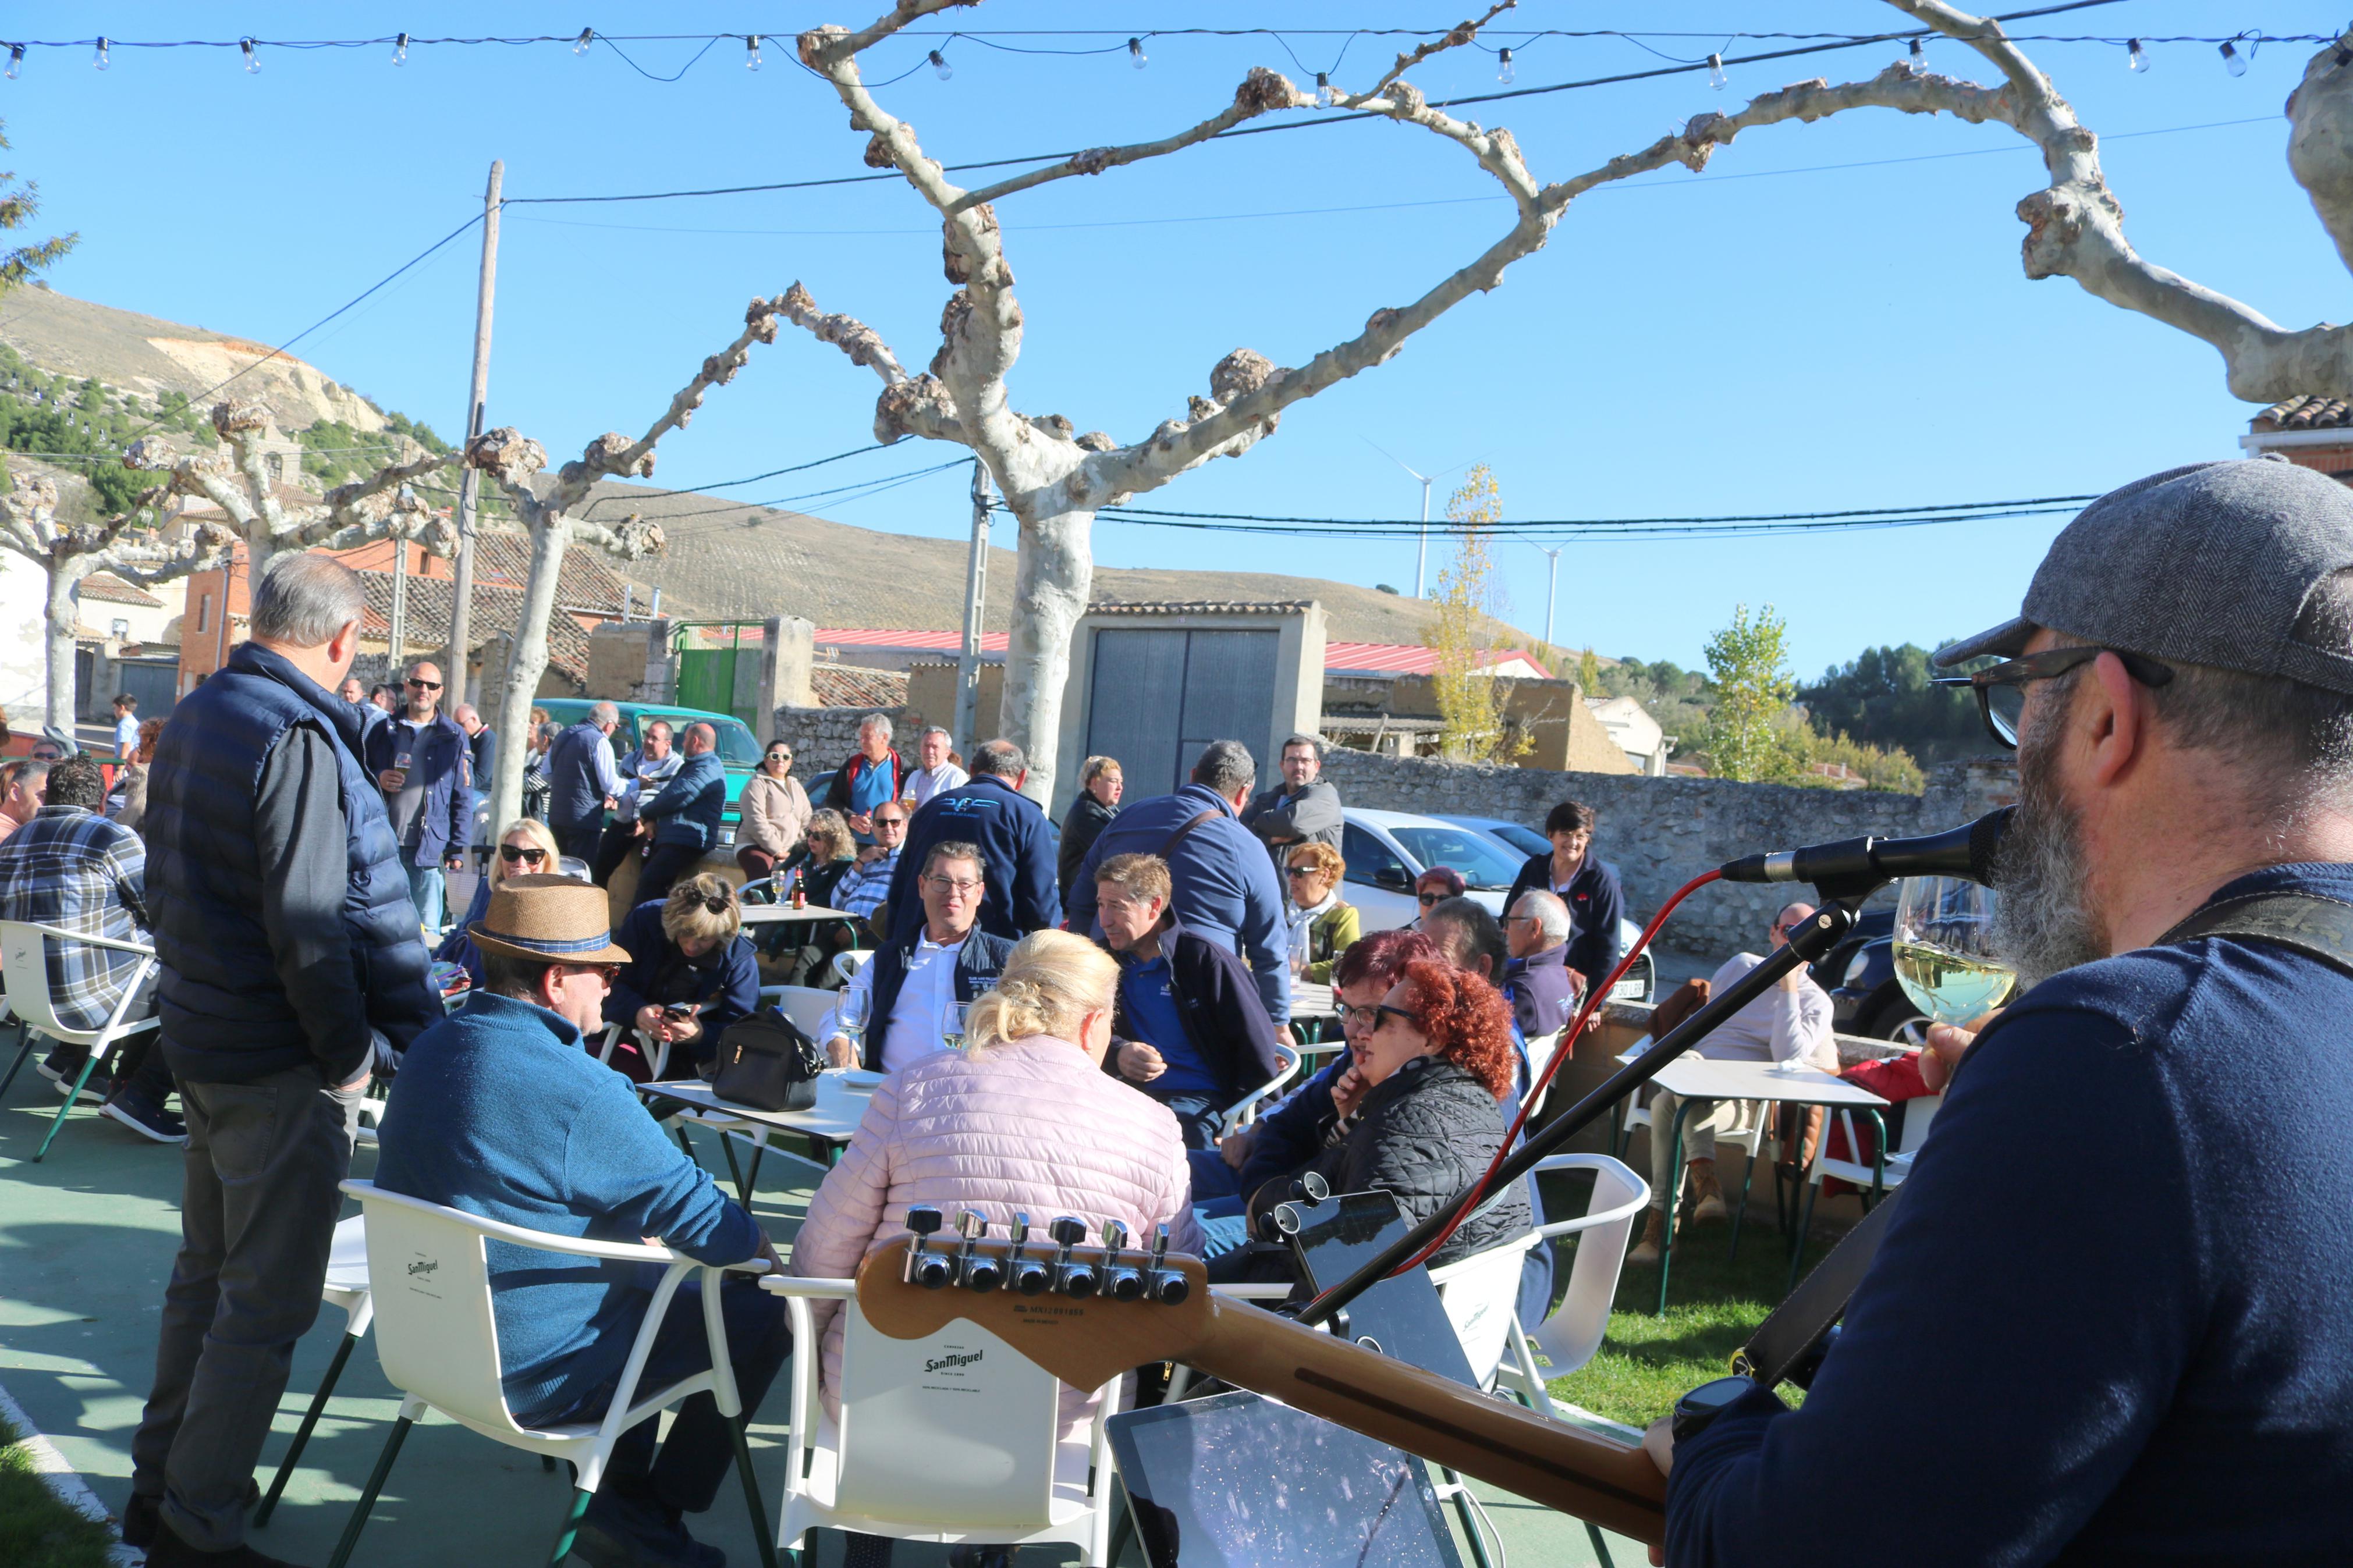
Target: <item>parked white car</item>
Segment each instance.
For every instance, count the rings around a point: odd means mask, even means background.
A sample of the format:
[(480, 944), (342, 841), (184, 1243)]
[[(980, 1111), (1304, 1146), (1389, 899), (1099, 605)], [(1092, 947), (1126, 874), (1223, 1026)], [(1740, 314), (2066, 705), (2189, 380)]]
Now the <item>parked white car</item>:
[[(1360, 929), (1366, 933), (1409, 925), (1421, 914), (1413, 885), (1425, 869), (1443, 865), (1463, 876), (1467, 895), (1501, 918), (1503, 901), (1527, 855), (1483, 829), (1433, 816), (1388, 811), (1345, 809), (1341, 850), (1346, 865), (1343, 897), (1359, 910)], [(1649, 1001), (1653, 989), (1653, 971), (1647, 952), (1617, 987), (1618, 997)], [(1620, 920), (1620, 952), (1631, 947), (1641, 929), (1631, 921)]]

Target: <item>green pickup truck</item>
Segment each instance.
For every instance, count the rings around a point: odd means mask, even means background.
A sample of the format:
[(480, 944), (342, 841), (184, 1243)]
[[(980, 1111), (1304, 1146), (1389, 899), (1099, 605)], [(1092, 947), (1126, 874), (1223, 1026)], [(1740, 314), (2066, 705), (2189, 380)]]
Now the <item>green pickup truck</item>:
[[(674, 735), (693, 722), (709, 722), (718, 733), (717, 752), (725, 769), (727, 803), (722, 823), (720, 846), (733, 849), (740, 820), (739, 797), (761, 759), (763, 749), (743, 721), (728, 714), (676, 706), (616, 701), (621, 721), (611, 738), (617, 762), (638, 746), (645, 727), (658, 719), (670, 724)], [(543, 698), (536, 702), (557, 724), (567, 727), (586, 721), (594, 700)]]

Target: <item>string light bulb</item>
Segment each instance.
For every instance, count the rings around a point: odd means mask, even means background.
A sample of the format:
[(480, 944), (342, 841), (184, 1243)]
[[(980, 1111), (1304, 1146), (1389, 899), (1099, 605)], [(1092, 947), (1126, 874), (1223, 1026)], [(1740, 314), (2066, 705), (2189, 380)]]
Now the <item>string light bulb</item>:
[(26, 53), (25, 46), (21, 44), (11, 44), (9, 53), (9, 59), (5, 70), (5, 79), (16, 80), (20, 75)]
[(391, 58), (391, 62), (395, 67), (406, 66), (408, 55), (409, 35), (404, 31), (396, 36), (396, 48)]
[(938, 49), (929, 50), (928, 58), (938, 79), (944, 82), (953, 79), (954, 68)]
[(248, 37), (239, 39), (239, 46), (244, 60), (243, 68), (246, 74), (259, 74), (262, 67), (255, 47), (255, 40)]
[(1316, 76), (1316, 86), (1315, 103), (1318, 108), (1329, 108), (1338, 101), (1339, 95), (1330, 85), (1327, 73), (1318, 72)]
[(1924, 40), (1915, 37), (1908, 42), (1908, 63), (1915, 75), (1924, 76), (1927, 73)]
[(1513, 51), (1508, 47), (1504, 47), (1499, 50), (1496, 79), (1500, 84), (1508, 86), (1514, 82), (1515, 75)]
[(1147, 63), (1147, 58), (1139, 38), (1132, 37), (1127, 41), (1127, 50), (1130, 55), (1132, 68), (1138, 70), (1145, 69)]
[(107, 70), (111, 66), (110, 47), (110, 39), (101, 35), (96, 41), (92, 61), (94, 68), (100, 71)]
[(745, 38), (746, 48), (745, 68), (749, 72), (756, 72), (761, 69), (763, 62), (760, 50), (761, 36), (757, 34), (746, 34)]
[(583, 27), (572, 47), (572, 52), (577, 57), (585, 56), (590, 47), (594, 37), (594, 30), (590, 27)]
[(2225, 41), (2220, 46), (2219, 52), (2226, 70), (2234, 78), (2244, 77), (2248, 68), (2248, 60), (2236, 49), (2232, 41)]
[(1707, 58), (1709, 81), (1712, 89), (1721, 91), (1728, 86), (1728, 79), (1720, 54), (1711, 53)]
[(2140, 38), (2135, 37), (2128, 40), (2128, 69), (2137, 73), (2147, 73), (2150, 68), (2150, 61)]

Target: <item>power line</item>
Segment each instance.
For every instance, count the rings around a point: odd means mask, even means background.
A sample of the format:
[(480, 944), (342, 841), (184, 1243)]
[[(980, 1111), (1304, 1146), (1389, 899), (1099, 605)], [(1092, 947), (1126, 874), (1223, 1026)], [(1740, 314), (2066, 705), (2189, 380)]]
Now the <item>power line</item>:
[[(2074, 511), (2097, 497), (2086, 494), (2010, 500), (1800, 512), (1585, 519), (1507, 519), (1482, 531), (1500, 537), (1587, 542), (1604, 540), (1717, 538), (1901, 528), (2052, 515)], [(1412, 538), (1425, 526), (1417, 520), (1321, 518), (1170, 510), (1120, 506), (1098, 512), (1098, 521), (1131, 521), (1145, 525), (1239, 533), (1300, 537)]]
[[(968, 469), (970, 457), (960, 457), (944, 463), (879, 479), (765, 500), (734, 502), (690, 511), (658, 514), (648, 519), (668, 528), (671, 523), (693, 518), (779, 509), (795, 502), (839, 496), (835, 505), (863, 500), (909, 482), (952, 469)], [(597, 498), (596, 505), (607, 500), (631, 503), (642, 498), (637, 494), (625, 491)], [(680, 531), (688, 533), (705, 531), (723, 525), (706, 524), (700, 529)], [(745, 525), (757, 525), (761, 519), (746, 518)]]

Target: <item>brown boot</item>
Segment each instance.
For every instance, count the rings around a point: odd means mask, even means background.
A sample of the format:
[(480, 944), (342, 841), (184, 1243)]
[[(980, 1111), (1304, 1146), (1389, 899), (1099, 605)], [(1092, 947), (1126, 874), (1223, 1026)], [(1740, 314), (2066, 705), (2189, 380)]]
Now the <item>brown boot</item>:
[(1626, 1261), (1636, 1266), (1656, 1266), (1661, 1260), (1665, 1242), (1665, 1210), (1659, 1206), (1648, 1208), (1644, 1232), (1637, 1246), (1629, 1253)]
[(1693, 1159), (1686, 1163), (1694, 1201), (1692, 1221), (1723, 1223), (1728, 1218), (1725, 1203), (1716, 1176), (1715, 1162), (1711, 1159)]

